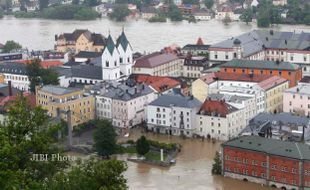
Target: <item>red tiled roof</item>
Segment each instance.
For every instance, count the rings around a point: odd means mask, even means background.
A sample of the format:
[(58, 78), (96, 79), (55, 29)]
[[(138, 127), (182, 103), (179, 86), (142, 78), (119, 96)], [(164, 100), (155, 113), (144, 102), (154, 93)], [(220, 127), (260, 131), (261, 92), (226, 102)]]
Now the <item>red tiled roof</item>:
[(220, 117), (227, 117), (225, 116), (233, 112), (238, 110), (238, 109), (228, 104), (224, 101), (220, 100), (214, 100), (206, 99), (204, 103), (202, 105), (199, 111), (199, 114), (204, 115), (212, 115)]
[(273, 76), (265, 75), (252, 75), (246, 74), (228, 73), (219, 72), (215, 72), (203, 76), (199, 78), (202, 80), (206, 83), (209, 84), (213, 83), (216, 79), (216, 78), (219, 80), (228, 80), (236, 81), (255, 82), (260, 82), (272, 77)]
[[(31, 107), (35, 107), (36, 105), (36, 99), (35, 95), (27, 92), (24, 92), (23, 95), (28, 100)], [(11, 102), (15, 100), (17, 96), (15, 95), (13, 96), (7, 96), (0, 99), (0, 106), (4, 106)]]
[(170, 53), (166, 53), (154, 52), (154, 53), (147, 55), (141, 57), (137, 59), (133, 67), (151, 68), (153, 68), (170, 62), (178, 59), (178, 56), (174, 54)]
[(167, 90), (178, 86), (182, 84), (179, 81), (169, 77), (154, 76), (146, 75), (137, 75), (135, 79), (137, 83), (145, 83), (149, 85), (158, 92), (163, 92)]
[(287, 82), (287, 80), (281, 77), (277, 76), (273, 76), (265, 80), (258, 83), (258, 84), (262, 89), (267, 90), (276, 86), (285, 82)]
[[(44, 68), (48, 68), (58, 66), (62, 66), (63, 64), (63, 62), (56, 60), (44, 60), (40, 62), (41, 66)], [(17, 61), (17, 62), (27, 64), (29, 64), (33, 61), (31, 60), (19, 60), (21, 61)]]

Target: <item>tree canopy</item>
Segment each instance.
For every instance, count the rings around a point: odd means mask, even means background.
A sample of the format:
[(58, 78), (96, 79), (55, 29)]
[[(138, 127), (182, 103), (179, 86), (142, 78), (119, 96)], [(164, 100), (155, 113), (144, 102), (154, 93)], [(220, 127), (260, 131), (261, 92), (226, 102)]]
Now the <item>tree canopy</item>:
[(105, 158), (109, 158), (110, 156), (111, 155), (115, 153), (117, 148), (116, 139), (116, 135), (117, 135), (113, 126), (111, 122), (107, 120), (99, 120), (97, 124), (97, 128), (94, 133), (94, 147), (96, 151), (97, 151), (99, 156), (101, 156)]
[(204, 0), (205, 6), (209, 9), (211, 9), (214, 3), (214, 1), (212, 0)]
[(175, 4), (171, 3), (169, 7), (169, 10), (168, 15), (171, 21), (182, 21), (183, 19), (182, 13), (181, 12), (177, 6)]
[(250, 7), (246, 9), (245, 9), (240, 17), (240, 20), (247, 23), (248, 24), (250, 22), (252, 22), (253, 12), (252, 8)]
[(41, 61), (37, 59), (35, 60), (34, 60), (29, 64), (26, 67), (27, 76), (28, 76), (30, 83), (30, 90), (31, 92), (35, 92), (35, 86), (40, 85), (49, 85), (47, 84), (57, 85), (59, 84), (58, 75), (54, 70), (50, 69), (43, 69), (40, 63)]
[(112, 13), (109, 16), (109, 18), (117, 21), (125, 21), (126, 17), (130, 14), (130, 10), (128, 8), (127, 4), (116, 4), (114, 8)]
[(221, 174), (222, 170), (222, 164), (220, 156), (220, 154), (217, 150), (214, 158), (214, 162), (212, 166), (212, 174), (219, 175)]
[(140, 155), (144, 155), (149, 152), (150, 148), (150, 145), (148, 141), (145, 136), (142, 136), (137, 140), (136, 145), (136, 149), (138, 154)]
[(7, 119), (4, 123), (0, 125), (0, 185), (1, 189), (44, 189), (44, 183), (45, 179), (49, 178), (59, 171), (63, 169), (67, 166), (66, 162), (55, 161), (41, 162), (31, 160), (34, 154), (63, 154), (56, 146), (51, 145), (57, 141), (53, 134), (58, 130), (58, 126), (48, 124), (48, 117), (43, 109), (39, 107), (32, 108), (26, 98), (22, 96), (18, 96), (14, 103), (10, 106)]
[(10, 41), (6, 41), (5, 45), (4, 43), (3, 51), (4, 53), (8, 53), (13, 50), (15, 49), (19, 49), (23, 47), (18, 43), (11, 40)]

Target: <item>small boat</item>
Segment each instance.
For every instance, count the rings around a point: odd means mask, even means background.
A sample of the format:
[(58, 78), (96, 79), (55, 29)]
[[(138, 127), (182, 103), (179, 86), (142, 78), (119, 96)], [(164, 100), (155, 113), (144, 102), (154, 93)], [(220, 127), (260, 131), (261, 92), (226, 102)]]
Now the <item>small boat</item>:
[(127, 133), (123, 136), (127, 138), (129, 137), (129, 133)]

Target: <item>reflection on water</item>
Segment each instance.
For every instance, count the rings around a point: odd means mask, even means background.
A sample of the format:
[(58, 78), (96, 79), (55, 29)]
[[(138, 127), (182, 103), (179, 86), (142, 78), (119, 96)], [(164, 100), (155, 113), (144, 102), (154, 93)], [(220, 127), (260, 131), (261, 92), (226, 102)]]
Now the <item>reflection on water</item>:
[[(49, 49), (53, 49), (54, 45), (54, 35), (65, 32), (71, 32), (75, 29), (88, 29), (94, 32), (99, 32), (105, 35), (110, 31), (113, 37), (115, 37), (120, 34), (122, 27), (124, 26), (127, 35), (134, 49), (134, 51), (147, 52), (158, 50), (167, 45), (174, 43), (178, 44), (182, 46), (188, 43), (195, 43), (198, 37), (202, 37), (205, 43), (214, 43), (253, 29), (257, 27), (255, 25), (246, 25), (245, 23), (237, 22), (226, 25), (219, 21), (214, 20), (203, 22), (193, 23), (189, 23), (186, 21), (174, 23), (169, 22), (165, 23), (149, 23), (144, 20), (135, 20), (124, 23), (124, 22), (117, 23), (106, 19), (100, 19), (92, 21), (65, 21), (55, 20), (33, 19), (17, 19), (11, 16), (8, 16), (0, 20), (0, 44), (7, 40), (12, 40), (20, 42), (24, 46), (30, 49), (39, 49), (44, 50)], [(298, 30), (310, 31), (310, 27), (297, 25), (293, 27), (287, 25), (275, 26), (275, 30), (285, 30), (289, 31)]]
[[(211, 173), (212, 162), (215, 152), (219, 150), (220, 143), (213, 144), (212, 142), (198, 140), (198, 139), (184, 139), (177, 137), (172, 137), (148, 133), (144, 134), (147, 138), (164, 142), (174, 142), (182, 144), (182, 151), (177, 157), (177, 164), (169, 168), (156, 167), (144, 164), (140, 164), (128, 162), (128, 169), (125, 174), (128, 180), (129, 188), (131, 190), (190, 190), (188, 189), (197, 190), (253, 190), (268, 190), (269, 188), (253, 183), (236, 180), (219, 176), (212, 176)], [(141, 134), (139, 130), (135, 130), (129, 139), (137, 139)], [(129, 140), (123, 138), (122, 141)]]

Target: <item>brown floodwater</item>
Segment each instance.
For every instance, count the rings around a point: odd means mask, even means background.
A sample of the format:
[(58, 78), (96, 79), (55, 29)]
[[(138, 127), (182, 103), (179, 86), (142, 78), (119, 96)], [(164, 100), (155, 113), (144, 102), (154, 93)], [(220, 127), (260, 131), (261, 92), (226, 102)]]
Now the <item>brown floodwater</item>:
[[(168, 168), (160, 167), (144, 164), (128, 162), (128, 169), (125, 173), (125, 177), (128, 179), (129, 190), (214, 190), (270, 190), (271, 188), (254, 183), (241, 181), (220, 176), (213, 176), (211, 173), (212, 162), (216, 151), (218, 151), (221, 143), (214, 143), (206, 141), (202, 141), (199, 139), (183, 139), (179, 137), (170, 136), (147, 133), (143, 133), (148, 139), (157, 140), (163, 142), (171, 142), (180, 143), (182, 146), (182, 150), (176, 158), (176, 164)], [(141, 136), (140, 130), (135, 129), (131, 134), (129, 138), (121, 138), (120, 141), (125, 141), (129, 139), (135, 139), (135, 140)], [(126, 160), (126, 155), (125, 154), (119, 158)]]

